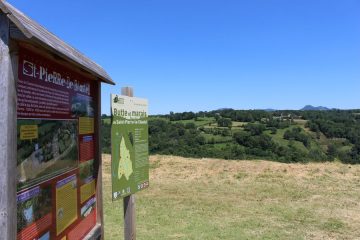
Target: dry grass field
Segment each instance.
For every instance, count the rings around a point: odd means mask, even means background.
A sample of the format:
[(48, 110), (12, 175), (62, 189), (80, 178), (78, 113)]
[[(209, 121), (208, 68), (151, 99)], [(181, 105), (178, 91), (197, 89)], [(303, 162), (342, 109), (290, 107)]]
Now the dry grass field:
[[(150, 156), (150, 188), (136, 195), (137, 223), (137, 239), (143, 240), (156, 239), (261, 239), (360, 239), (360, 166), (356, 166), (334, 163), (286, 164), (267, 161), (236, 161), (209, 159), (191, 159), (168, 156)], [(123, 239), (123, 216), (122, 201), (111, 203), (110, 162), (110, 155), (103, 155), (104, 163), (104, 187), (105, 239)]]

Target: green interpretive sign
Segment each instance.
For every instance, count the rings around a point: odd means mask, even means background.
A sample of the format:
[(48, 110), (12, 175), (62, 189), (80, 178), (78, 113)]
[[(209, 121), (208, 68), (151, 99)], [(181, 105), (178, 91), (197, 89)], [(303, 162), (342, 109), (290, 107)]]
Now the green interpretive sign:
[(149, 186), (149, 166), (148, 143), (148, 100), (137, 98), (113, 94), (111, 94), (111, 112), (112, 116), (111, 137), (112, 159), (111, 167), (112, 189), (112, 199), (114, 200), (128, 196), (144, 189)]

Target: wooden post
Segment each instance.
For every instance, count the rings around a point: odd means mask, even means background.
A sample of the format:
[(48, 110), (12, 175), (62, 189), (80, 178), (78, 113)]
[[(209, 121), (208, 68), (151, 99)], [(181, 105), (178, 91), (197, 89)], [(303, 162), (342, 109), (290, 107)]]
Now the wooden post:
[(16, 175), (17, 143), (16, 139), (17, 133), (16, 108), (16, 80), (14, 76), (15, 66), (14, 67), (10, 53), (10, 47), (9, 28), (10, 22), (6, 15), (0, 12), (0, 107), (1, 105), (0, 119), (0, 186), (0, 239), (12, 240), (16, 239), (17, 209), (16, 202)]
[(133, 94), (133, 88), (131, 87), (122, 87), (121, 92), (121, 94), (127, 96), (131, 97), (135, 96)]
[[(130, 195), (126, 197), (125, 197), (123, 201), (124, 211), (124, 239), (127, 240), (136, 240), (136, 235), (135, 216), (136, 218), (135, 212), (136, 214), (135, 207), (135, 195)], [(130, 87), (123, 87), (121, 90), (121, 94), (126, 96), (133, 97), (133, 89)]]
[(96, 194), (97, 200), (96, 198), (97, 204), (97, 224), (102, 227), (101, 228), (101, 239), (104, 239), (104, 226), (103, 207), (103, 203), (102, 182), (102, 165), (101, 132), (101, 83), (102, 82), (98, 81), (97, 86), (97, 101), (96, 112), (97, 110), (96, 119), (96, 124), (97, 126), (95, 134), (96, 140), (95, 145), (96, 143), (96, 148), (97, 168), (98, 170), (97, 175), (97, 179)]

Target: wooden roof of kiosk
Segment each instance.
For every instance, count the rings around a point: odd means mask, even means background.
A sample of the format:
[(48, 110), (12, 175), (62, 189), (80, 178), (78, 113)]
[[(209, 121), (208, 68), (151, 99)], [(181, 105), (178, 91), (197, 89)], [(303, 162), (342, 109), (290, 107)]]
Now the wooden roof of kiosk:
[(94, 62), (50, 32), (20, 11), (8, 3), (0, 0), (0, 10), (7, 15), (11, 22), (10, 31), (11, 37), (23, 42), (29, 41), (32, 43), (40, 46), (62, 58), (72, 64), (78, 66), (83, 73), (88, 73), (94, 76), (99, 80), (106, 83), (116, 85), (111, 78), (102, 67)]

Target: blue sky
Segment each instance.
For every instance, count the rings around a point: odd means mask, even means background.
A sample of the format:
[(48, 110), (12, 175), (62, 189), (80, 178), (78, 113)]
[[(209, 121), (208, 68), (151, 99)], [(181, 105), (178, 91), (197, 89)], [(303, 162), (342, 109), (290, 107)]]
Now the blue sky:
[(333, 1), (329, 0), (235, 0), (159, 0), (125, 1), (111, 0), (105, 1), (65, 0), (59, 1), (31, 0), (7, 0), (12, 4), (67, 42), (101, 65), (118, 84), (114, 86), (102, 85), (103, 113), (109, 113), (109, 93), (119, 93), (122, 86), (134, 86), (135, 96), (149, 98), (150, 114), (189, 111), (211, 110), (227, 107), (238, 109), (261, 109), (265, 108), (288, 109), (298, 109), (308, 104), (340, 108), (360, 108), (360, 1), (356, 0)]

